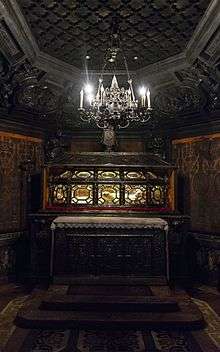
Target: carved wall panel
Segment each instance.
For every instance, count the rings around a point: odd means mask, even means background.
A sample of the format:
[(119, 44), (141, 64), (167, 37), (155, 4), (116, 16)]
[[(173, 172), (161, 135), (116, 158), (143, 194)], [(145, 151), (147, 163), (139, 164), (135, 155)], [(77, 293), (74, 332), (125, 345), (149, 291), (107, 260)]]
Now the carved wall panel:
[(219, 134), (176, 140), (173, 141), (173, 159), (178, 168), (179, 186), (179, 197), (183, 200), (185, 211), (191, 215), (191, 227), (193, 231), (204, 232), (220, 233), (220, 224), (219, 220), (220, 206), (220, 132)]
[(202, 233), (203, 234), (197, 233), (191, 233), (190, 249), (190, 253), (189, 258), (191, 269), (193, 266), (193, 278), (207, 284), (211, 284), (220, 286), (219, 274), (220, 260), (220, 239), (218, 235), (216, 236), (212, 234), (207, 235)]
[(10, 232), (24, 229), (26, 224), (25, 216), (27, 204), (26, 203), (27, 199), (28, 175), (39, 172), (43, 161), (43, 155), (42, 142), (40, 139), (31, 137), (8, 133), (0, 132), (0, 233)]

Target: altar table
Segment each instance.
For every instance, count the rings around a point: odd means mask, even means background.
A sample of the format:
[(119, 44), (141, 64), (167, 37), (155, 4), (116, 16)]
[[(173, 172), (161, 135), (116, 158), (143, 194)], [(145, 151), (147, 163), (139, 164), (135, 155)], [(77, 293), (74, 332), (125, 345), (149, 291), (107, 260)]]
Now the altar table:
[(164, 278), (169, 281), (169, 267), (168, 244), (167, 236), (168, 234), (168, 225), (165, 220), (158, 218), (118, 217), (84, 216), (58, 216), (51, 224), (52, 237), (51, 242), (50, 269), (50, 274), (52, 278), (56, 277), (96, 276), (122, 276), (151, 278)]

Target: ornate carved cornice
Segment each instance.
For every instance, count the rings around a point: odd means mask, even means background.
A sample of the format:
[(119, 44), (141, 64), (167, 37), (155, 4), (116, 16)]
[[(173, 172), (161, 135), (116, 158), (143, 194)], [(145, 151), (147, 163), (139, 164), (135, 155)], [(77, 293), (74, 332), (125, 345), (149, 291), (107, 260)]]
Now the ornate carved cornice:
[(216, 31), (219, 28), (220, 24), (220, 1), (218, 0), (213, 0), (207, 10), (201, 21), (199, 23), (190, 41), (187, 46), (186, 51), (186, 56), (187, 60), (189, 63), (193, 63), (200, 54), (207, 44), (211, 37)]
[(36, 42), (26, 22), (16, 1), (12, 0), (0, 0), (0, 12), (2, 15), (12, 34), (16, 39), (21, 47), (26, 57), (33, 61), (37, 55), (39, 50)]
[(183, 51), (182, 53), (175, 55), (164, 60), (158, 61), (158, 62), (151, 65), (149, 65), (143, 68), (136, 71), (137, 75), (142, 76), (140, 75), (145, 75), (148, 77), (154, 75), (154, 76), (158, 74), (170, 72), (174, 72), (175, 70), (183, 68), (189, 66), (188, 62), (187, 62), (185, 53)]
[(51, 56), (45, 53), (38, 51), (38, 55), (36, 57), (34, 64), (39, 68), (44, 70), (49, 73), (53, 74), (54, 76), (58, 77), (59, 80), (66, 81), (72, 80), (74, 81), (80, 79), (82, 73), (83, 72), (72, 65), (70, 65)]

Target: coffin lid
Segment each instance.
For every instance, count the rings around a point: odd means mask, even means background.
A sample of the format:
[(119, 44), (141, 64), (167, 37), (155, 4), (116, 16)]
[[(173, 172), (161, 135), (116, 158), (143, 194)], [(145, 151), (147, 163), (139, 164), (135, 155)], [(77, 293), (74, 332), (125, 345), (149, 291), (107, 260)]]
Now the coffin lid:
[(175, 166), (163, 160), (157, 155), (149, 153), (137, 153), (115, 152), (83, 152), (79, 153), (66, 153), (58, 156), (54, 160), (47, 163), (46, 166), (62, 166), (60, 165), (93, 167), (95, 166), (104, 167), (140, 167), (174, 169)]

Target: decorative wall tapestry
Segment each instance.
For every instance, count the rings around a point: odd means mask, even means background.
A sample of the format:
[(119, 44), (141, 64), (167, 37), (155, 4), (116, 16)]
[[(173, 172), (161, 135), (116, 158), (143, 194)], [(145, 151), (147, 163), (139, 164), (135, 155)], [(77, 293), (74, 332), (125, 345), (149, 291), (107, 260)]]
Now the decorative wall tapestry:
[(209, 232), (220, 233), (220, 221), (219, 221), (220, 205), (220, 133), (217, 134), (183, 139), (173, 141), (173, 159), (178, 168), (179, 188), (179, 195), (183, 200), (185, 213), (186, 212), (191, 215), (191, 227), (194, 232)]
[(43, 156), (42, 141), (41, 139), (4, 132), (0, 132), (0, 233), (3, 233), (17, 231), (24, 229), (26, 224), (25, 218), (27, 187), (27, 181), (28, 173), (33, 174), (39, 172), (43, 161)]

